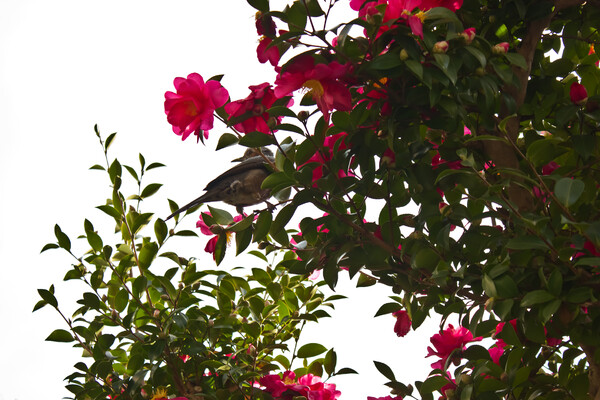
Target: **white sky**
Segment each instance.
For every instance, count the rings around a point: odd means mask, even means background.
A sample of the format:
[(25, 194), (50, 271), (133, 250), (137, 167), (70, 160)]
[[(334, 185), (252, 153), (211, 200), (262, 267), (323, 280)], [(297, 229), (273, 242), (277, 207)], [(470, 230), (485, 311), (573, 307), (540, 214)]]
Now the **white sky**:
[[(53, 227), (57, 222), (73, 241), (83, 230), (83, 219), (88, 218), (99, 228), (105, 215), (96, 209), (110, 193), (105, 174), (87, 168), (104, 160), (92, 128), (97, 122), (104, 136), (119, 131), (111, 153), (123, 162), (137, 167), (137, 153), (142, 152), (148, 162), (158, 161), (168, 165), (149, 174), (150, 179), (166, 184), (144, 207), (165, 217), (168, 213), (167, 196), (181, 205), (198, 196), (206, 183), (242, 152), (237, 148), (213, 154), (221, 128), (215, 129), (206, 147), (195, 143), (193, 137), (184, 142), (171, 132), (163, 111), (164, 91), (173, 89), (172, 78), (197, 72), (206, 78), (224, 72), (223, 83), (234, 100), (247, 96), (247, 86), (275, 80), (272, 67), (256, 62), (255, 53), (257, 42), (252, 9), (244, 0), (196, 1), (86, 0), (0, 0), (0, 286), (0, 315), (3, 321), (0, 337), (0, 400), (58, 399), (70, 395), (62, 382), (79, 360), (79, 351), (64, 344), (43, 341), (54, 328), (67, 328), (58, 315), (48, 307), (32, 315), (31, 310), (39, 299), (36, 289), (56, 285), (59, 302), (69, 313), (74, 309), (80, 285), (61, 281), (71, 262), (67, 254), (58, 250), (39, 254), (44, 244), (55, 241)], [(383, 361), (393, 368), (397, 378), (406, 383), (426, 379), (432, 359), (424, 359), (430, 336), (438, 329), (433, 322), (404, 338), (397, 338), (392, 330), (395, 320), (390, 316), (371, 318), (391, 292), (380, 286), (357, 290), (343, 281), (337, 291), (352, 298), (337, 302), (334, 318), (308, 327), (303, 343), (316, 341), (336, 348), (339, 366), (351, 367), (362, 374), (334, 378), (344, 400), (388, 395), (384, 379), (373, 366), (372, 360)], [(211, 256), (203, 252), (206, 238), (186, 239), (191, 253), (213, 267)], [(88, 247), (81, 240), (76, 246), (84, 252)], [(227, 262), (240, 263), (228, 253)], [(192, 229), (195, 221), (189, 217), (186, 222)]]

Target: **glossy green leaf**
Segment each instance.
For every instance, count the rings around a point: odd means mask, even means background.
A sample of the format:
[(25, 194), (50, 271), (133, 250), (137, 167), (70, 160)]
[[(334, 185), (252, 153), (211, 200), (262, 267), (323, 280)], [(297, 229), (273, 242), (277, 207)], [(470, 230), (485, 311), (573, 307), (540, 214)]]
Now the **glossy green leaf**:
[(327, 348), (322, 345), (318, 343), (310, 343), (300, 347), (298, 350), (297, 355), (300, 358), (308, 358), (316, 356), (323, 353), (327, 351)]
[(556, 182), (554, 188), (555, 194), (557, 198), (561, 203), (567, 207), (571, 206), (577, 202), (583, 193), (585, 188), (585, 184), (581, 180), (577, 179), (567, 178), (563, 178)]

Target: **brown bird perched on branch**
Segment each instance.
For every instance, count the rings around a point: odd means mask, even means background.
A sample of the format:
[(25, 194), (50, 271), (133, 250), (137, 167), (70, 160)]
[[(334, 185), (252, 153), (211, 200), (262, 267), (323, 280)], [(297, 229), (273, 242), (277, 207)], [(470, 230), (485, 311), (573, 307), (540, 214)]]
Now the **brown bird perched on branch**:
[(201, 203), (217, 201), (222, 201), (228, 204), (236, 206), (236, 210), (241, 214), (243, 213), (243, 207), (257, 204), (268, 199), (271, 196), (270, 189), (262, 189), (261, 186), (264, 179), (270, 174), (265, 158), (274, 163), (274, 157), (272, 151), (262, 146), (259, 151), (265, 156), (261, 156), (258, 150), (251, 148), (247, 149), (242, 157), (231, 161), (241, 163), (228, 170), (210, 182), (205, 188), (206, 193), (172, 213), (165, 219), (167, 220), (184, 211)]

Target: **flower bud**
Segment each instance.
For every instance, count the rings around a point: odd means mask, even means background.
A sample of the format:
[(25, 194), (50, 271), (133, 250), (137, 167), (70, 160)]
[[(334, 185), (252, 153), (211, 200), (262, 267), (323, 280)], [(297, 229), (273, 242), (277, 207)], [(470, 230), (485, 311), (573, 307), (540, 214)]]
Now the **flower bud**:
[(577, 105), (584, 105), (587, 101), (588, 95), (585, 86), (575, 81), (570, 88), (570, 97), (572, 102)]
[(436, 43), (435, 43), (432, 50), (434, 54), (435, 53), (446, 53), (449, 47), (449, 45), (447, 41), (440, 41)]
[(498, 55), (503, 55), (507, 53), (509, 49), (509, 45), (508, 42), (501, 42), (503, 43), (499, 43), (492, 47), (492, 53)]
[(474, 28), (467, 28), (469, 29), (465, 29), (461, 34), (460, 32), (459, 36), (464, 39), (465, 43), (468, 44), (472, 43), (476, 35), (476, 29)]
[(269, 129), (275, 129), (276, 127), (279, 123), (278, 119), (275, 117), (269, 117), (267, 121), (267, 125)]
[(160, 310), (156, 309), (153, 312), (153, 317), (155, 318), (159, 318), (160, 314)]
[(483, 67), (478, 67), (475, 71), (476, 75), (480, 76), (484, 76), (486, 73), (485, 69), (481, 68)]
[(463, 384), (467, 385), (473, 383), (473, 379), (471, 375), (465, 374), (461, 374), (460, 379)]
[(298, 119), (301, 121), (306, 121), (310, 115), (308, 111), (303, 110), (298, 113)]
[(404, 49), (403, 48), (400, 52), (400, 59), (403, 61), (409, 58), (409, 56), (406, 50)]
[(252, 344), (250, 344), (247, 349), (246, 352), (248, 355), (255, 356), (256, 354), (256, 349), (254, 345)]

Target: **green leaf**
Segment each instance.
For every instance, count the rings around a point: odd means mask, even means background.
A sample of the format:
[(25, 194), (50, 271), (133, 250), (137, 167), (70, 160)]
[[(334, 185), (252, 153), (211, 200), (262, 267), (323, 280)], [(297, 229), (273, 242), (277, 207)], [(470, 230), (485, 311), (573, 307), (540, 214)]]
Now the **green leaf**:
[(139, 259), (140, 267), (144, 269), (149, 268), (157, 253), (159, 248), (157, 242), (149, 242), (144, 244), (139, 254)]
[(273, 136), (269, 134), (266, 134), (262, 132), (254, 131), (255, 132), (246, 133), (239, 141), (240, 145), (253, 148), (275, 144), (275, 140)]
[(49, 243), (45, 245), (40, 252), (41, 253), (45, 252), (46, 251), (51, 249), (55, 249), (60, 248), (60, 246), (54, 243)]
[(45, 339), (46, 341), (61, 342), (71, 342), (75, 340), (70, 332), (67, 331), (62, 329), (56, 329)]
[(223, 133), (220, 137), (215, 150), (219, 150), (226, 147), (237, 144), (239, 140), (237, 136), (233, 134), (229, 133)]
[(424, 395), (438, 391), (444, 386), (449, 383), (449, 379), (442, 376), (437, 375), (435, 376), (431, 376), (425, 380), (419, 389), (419, 392)]
[[(228, 212), (224, 210), (209, 206), (208, 207), (209, 211), (212, 217), (218, 225), (227, 225), (232, 224), (234, 220), (232, 215)], [(208, 224), (209, 226), (212, 224)]]
[(141, 194), (140, 197), (142, 198), (146, 198), (151, 196), (157, 192), (163, 184), (156, 183), (152, 183), (147, 186), (143, 189)]
[(546, 250), (549, 248), (544, 241), (538, 237), (534, 236), (522, 236), (511, 239), (507, 242), (506, 247), (510, 249), (517, 250), (535, 250), (533, 249), (542, 250)]
[(392, 370), (391, 369), (388, 365), (382, 362), (377, 361), (373, 361), (378, 371), (385, 377), (394, 383), (396, 380)]
[(512, 64), (521, 68), (522, 69), (526, 70), (527, 68), (527, 64), (524, 57), (521, 54), (515, 53), (510, 52), (505, 54), (506, 59)]
[(269, 0), (247, 0), (248, 4), (250, 5), (254, 8), (260, 11), (264, 12), (268, 12), (269, 10)]
[(58, 224), (56, 224), (54, 229), (55, 235), (58, 241), (58, 245), (62, 248), (68, 251), (70, 251), (71, 247), (71, 243), (70, 240), (66, 234), (64, 234)]
[(168, 228), (164, 220), (163, 220), (159, 218), (155, 221), (154, 227), (154, 231), (158, 241), (159, 245), (163, 245), (164, 241), (168, 234)]
[(544, 303), (551, 300), (555, 299), (555, 296), (545, 290), (535, 290), (530, 292), (525, 295), (521, 301), (521, 307), (528, 307), (537, 304)]
[(389, 314), (397, 311), (402, 308), (401, 305), (395, 302), (390, 302), (392, 303), (387, 303), (382, 305), (378, 310), (374, 316), (376, 317), (382, 315)]
[(263, 210), (259, 215), (254, 227), (253, 237), (253, 241), (256, 242), (261, 241), (268, 233), (270, 229), (272, 221), (272, 212), (268, 210)]
[(297, 207), (293, 204), (289, 204), (282, 209), (281, 209), (275, 218), (270, 228), (270, 233), (273, 235), (285, 230), (285, 227), (295, 213)]
[(327, 351), (327, 348), (320, 344), (316, 343), (311, 343), (304, 345), (298, 350), (297, 355), (300, 358), (307, 358), (316, 356), (323, 353)]
[(569, 178), (565, 177), (556, 182), (554, 188), (555, 194), (557, 198), (561, 203), (567, 207), (569, 207), (576, 203), (577, 201), (583, 193), (585, 188), (585, 184), (581, 180)]
[(39, 294), (45, 302), (52, 306), (56, 308), (58, 305), (58, 303), (54, 295), (51, 291), (44, 289), (38, 289)]
[(409, 59), (404, 62), (409, 69), (419, 80), (423, 80), (423, 67), (421, 63), (415, 60)]
[(481, 65), (482, 68), (486, 68), (485, 67), (487, 63), (487, 59), (483, 53), (478, 49), (472, 46), (466, 46), (465, 49), (469, 52), (478, 60)]

